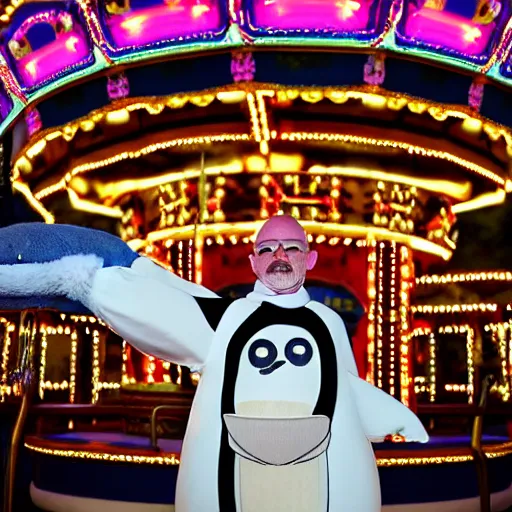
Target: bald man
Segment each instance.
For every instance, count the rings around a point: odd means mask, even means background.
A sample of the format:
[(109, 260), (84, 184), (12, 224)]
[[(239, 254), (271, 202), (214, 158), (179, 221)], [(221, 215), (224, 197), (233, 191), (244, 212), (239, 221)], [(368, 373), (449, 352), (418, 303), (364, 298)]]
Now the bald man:
[(293, 217), (285, 216), (275, 216), (265, 223), (257, 235), (254, 248), (254, 254), (250, 255), (251, 266), (259, 280), (267, 289), (276, 294), (290, 294), (298, 292), (304, 283), (307, 271), (312, 269), (315, 265), (318, 257), (317, 252), (309, 250), (306, 234), (301, 226)]
[[(340, 317), (324, 305), (311, 300), (303, 285), (308, 271), (317, 263), (317, 253), (310, 250), (305, 232), (296, 220), (288, 216), (276, 216), (267, 221), (257, 235), (250, 261), (257, 278), (254, 289), (246, 298), (234, 300), (221, 298), (206, 288), (183, 280), (143, 257), (137, 257), (129, 267), (105, 267), (99, 258), (77, 255), (47, 263), (44, 286), (48, 294), (63, 295), (80, 301), (133, 346), (150, 355), (199, 370), (201, 378), (194, 400), (182, 449), (176, 494), (176, 512), (379, 512), (381, 508), (379, 478), (370, 442), (383, 440), (385, 436), (399, 431), (408, 440), (425, 442), (428, 438), (419, 420), (402, 404), (359, 378), (345, 327)], [(26, 279), (21, 287), (21, 274), (33, 276), (37, 271), (32, 264), (0, 268), (0, 294), (13, 295), (19, 289), (27, 291), (34, 279)]]

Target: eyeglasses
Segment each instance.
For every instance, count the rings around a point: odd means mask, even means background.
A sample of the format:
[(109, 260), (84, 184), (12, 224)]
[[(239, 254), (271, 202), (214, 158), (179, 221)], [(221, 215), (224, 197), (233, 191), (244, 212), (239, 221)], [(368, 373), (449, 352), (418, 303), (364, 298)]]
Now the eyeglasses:
[(279, 241), (275, 240), (271, 240), (260, 243), (255, 249), (255, 254), (260, 255), (267, 253), (273, 254), (277, 251), (279, 247), (282, 247), (284, 251), (288, 253), (299, 252), (306, 252), (308, 248), (304, 242), (296, 240), (284, 240)]

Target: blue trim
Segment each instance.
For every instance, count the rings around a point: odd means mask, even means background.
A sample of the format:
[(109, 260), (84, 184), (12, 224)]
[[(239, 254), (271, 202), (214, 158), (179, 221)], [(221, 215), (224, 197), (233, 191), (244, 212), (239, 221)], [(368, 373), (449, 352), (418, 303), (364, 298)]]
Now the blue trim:
[[(41, 437), (46, 440), (68, 443), (81, 443), (85, 444), (96, 443), (100, 443), (104, 445), (120, 447), (125, 447), (133, 449), (152, 449), (149, 437), (111, 433), (111, 432), (84, 432), (80, 433), (69, 433), (51, 434)], [(172, 439), (162, 438), (158, 440), (160, 448), (167, 453), (180, 453), (182, 448), (182, 439)]]
[[(34, 454), (35, 468), (34, 483), (40, 489), (58, 493), (99, 499), (138, 502), (172, 504), (174, 500), (178, 466), (156, 466), (132, 464), (116, 464)], [(400, 467), (379, 467), (383, 505), (415, 503), (426, 503), (440, 501), (460, 500), (479, 496), (474, 462), (452, 464)], [(508, 489), (512, 478), (512, 455), (489, 460), (490, 491), (494, 493)]]
[[(254, 52), (253, 56), (256, 64), (255, 80), (264, 83), (272, 83), (288, 86), (346, 87), (363, 85), (363, 70), (369, 56), (363, 53), (297, 52), (270, 50)], [(220, 54), (200, 56), (193, 59), (182, 59), (151, 63), (137, 67), (129, 67), (124, 72), (130, 84), (130, 97), (142, 97), (163, 96), (221, 87), (233, 83), (231, 72), (231, 53), (224, 51)], [(390, 56), (386, 60), (386, 72), (383, 88), (392, 92), (402, 93), (436, 102), (468, 106), (468, 96), (473, 77), (434, 66), (424, 61), (410, 61)], [(45, 129), (63, 125), (109, 104), (106, 77), (101, 76), (61, 91), (38, 104), (38, 109)], [(482, 115), (505, 125), (512, 125), (512, 111), (509, 107), (510, 91), (491, 85), (486, 85), (482, 111)]]
[[(142, 97), (163, 96), (224, 86), (233, 82), (231, 74), (231, 57), (228, 53), (191, 59), (175, 60), (163, 62), (149, 63), (144, 66), (129, 68), (124, 71), (129, 83), (130, 92), (128, 97)], [(85, 116), (95, 110), (100, 109), (110, 104), (107, 89), (107, 78), (103, 76), (80, 84), (76, 84), (71, 88), (63, 90), (43, 101), (37, 106), (44, 129), (60, 126)]]
[(192, 59), (174, 60), (164, 62), (150, 63), (142, 67), (137, 67), (126, 69), (125, 74), (130, 84), (130, 96), (136, 97), (143, 96), (162, 96), (220, 87), (233, 82), (231, 74), (231, 54), (226, 52), (221, 54), (196, 57)]
[[(395, 451), (412, 450), (424, 451), (439, 448), (449, 448), (462, 447), (469, 448), (471, 444), (470, 436), (459, 436), (455, 437), (445, 436), (435, 436), (430, 439), (428, 443), (417, 443), (413, 442), (404, 444), (400, 443), (385, 442), (381, 443), (374, 443), (373, 446), (375, 450)], [(510, 441), (510, 437), (503, 435), (493, 435), (483, 434), (482, 441), (484, 445), (505, 443)], [(418, 456), (422, 456), (422, 454), (417, 454)]]
[(288, 52), (270, 51), (268, 52), (258, 52), (254, 53), (256, 68), (255, 80), (264, 83), (268, 82), (291, 86), (300, 86), (307, 85), (339, 87), (361, 85), (363, 81), (363, 68), (369, 56), (362, 54), (338, 54), (326, 52)]
[(383, 88), (394, 92), (402, 93), (436, 102), (452, 104), (468, 105), (468, 95), (472, 80), (471, 76), (464, 75), (427, 64), (413, 61), (406, 61), (390, 57), (385, 61), (386, 73)]
[(163, 466), (140, 464), (128, 464), (82, 460), (63, 457), (50, 456), (36, 453), (33, 455), (35, 468), (33, 481), (37, 488), (52, 492), (96, 499), (151, 503), (173, 504), (174, 502), (178, 466)]
[[(426, 503), (440, 501), (460, 500), (479, 496), (476, 474), (476, 467), (473, 461), (461, 463), (403, 467), (379, 467), (383, 505), (415, 503)], [(489, 480), (492, 493), (503, 491), (510, 486), (512, 479), (512, 456), (489, 459)]]
[(110, 103), (108, 96), (107, 85), (107, 79), (103, 77), (93, 79), (81, 84), (74, 84), (69, 89), (65, 89), (39, 103), (37, 107), (42, 123), (44, 129), (61, 126), (86, 115), (95, 110), (102, 108)]
[(481, 110), (481, 114), (486, 117), (504, 125), (508, 126), (512, 125), (512, 99), (509, 91), (508, 91), (496, 86), (487, 84), (484, 89), (484, 95)]
[[(86, 439), (78, 437), (79, 436), (67, 436), (65, 437), (65, 441), (66, 443), (75, 444), (79, 444), (86, 445), (90, 444), (90, 441)], [(59, 440), (59, 436), (53, 435), (45, 435), (41, 437), (41, 438), (45, 440)]]

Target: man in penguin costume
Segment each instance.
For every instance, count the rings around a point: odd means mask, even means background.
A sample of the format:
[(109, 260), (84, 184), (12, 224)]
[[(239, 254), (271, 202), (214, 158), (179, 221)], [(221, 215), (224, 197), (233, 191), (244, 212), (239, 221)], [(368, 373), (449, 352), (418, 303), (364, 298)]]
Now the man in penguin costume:
[[(80, 302), (132, 345), (148, 354), (202, 371), (201, 378), (193, 403), (182, 450), (176, 497), (176, 512), (379, 512), (381, 508), (379, 479), (371, 442), (381, 441), (389, 434), (400, 432), (407, 441), (427, 442), (429, 436), (416, 416), (400, 402), (358, 377), (355, 362), (343, 320), (327, 306), (311, 300), (303, 285), (307, 271), (314, 267), (318, 253), (310, 250), (303, 228), (290, 216), (276, 216), (267, 221), (258, 233), (250, 260), (257, 279), (254, 290), (245, 299), (225, 299), (200, 286), (183, 280), (143, 257), (134, 257), (128, 266), (105, 266), (100, 250), (89, 253), (83, 242), (94, 233), (91, 229), (67, 235), (63, 257), (50, 259), (43, 257), (44, 248), (14, 264), (2, 257), (2, 232), (10, 228), (10, 239), (23, 246), (25, 236), (23, 226), (0, 229), (0, 297), (57, 296)], [(44, 245), (45, 236), (70, 227), (41, 225), (37, 243)]]

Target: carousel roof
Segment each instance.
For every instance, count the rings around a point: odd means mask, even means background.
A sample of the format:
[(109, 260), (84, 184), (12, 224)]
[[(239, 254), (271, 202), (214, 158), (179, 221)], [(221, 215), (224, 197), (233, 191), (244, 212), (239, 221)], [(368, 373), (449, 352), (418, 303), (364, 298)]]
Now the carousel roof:
[(0, 42), (0, 135), (13, 136), (13, 185), (50, 221), (52, 212), (95, 205), (95, 212), (120, 218), (119, 204), (133, 189), (142, 192), (168, 180), (169, 173), (184, 172), (195, 176), (202, 157), (207, 159), (210, 174), (217, 169), (256, 170), (258, 155), (276, 155), (277, 168), (378, 180), (386, 173), (398, 181), (449, 197), (458, 212), (485, 205), (501, 203), (512, 188), (510, 166), (512, 151), (512, 111), (508, 106), (512, 72), (510, 61), (512, 41), (511, 5), (501, 0), (270, 0), (118, 0), (34, 1), (12, 0), (0, 10), (1, 37)]
[[(386, 75), (378, 64), (365, 62), (365, 81), (388, 89), (445, 103), (469, 104), (482, 107), (482, 114), (505, 124), (508, 113), (504, 111), (506, 91), (496, 87), (502, 93), (482, 96), (480, 87), (470, 87), (475, 76), (495, 87), (511, 85), (511, 3), (501, 0), (313, 0), (301, 2), (286, 0), (70, 0), (7, 0), (0, 10), (0, 26), (2, 30), (0, 71), (4, 87), (1, 108), (4, 131), (24, 105), (39, 101), (68, 87), (96, 77), (142, 66), (147, 67), (146, 88), (130, 91), (147, 95), (200, 90), (235, 81), (253, 78), (260, 82), (271, 81), (292, 85), (312, 85), (308, 65), (301, 65), (304, 53), (296, 54), (295, 65), (278, 60), (272, 52), (278, 49), (324, 52), (343, 51), (342, 65), (334, 71), (324, 55), (316, 61), (317, 74), (313, 79), (314, 85), (347, 86), (363, 83), (362, 69), (356, 64), (367, 61), (367, 55), (383, 52), (390, 58)], [(148, 65), (173, 57), (216, 55), (235, 50), (259, 50), (255, 70), (238, 61), (238, 79), (217, 60), (206, 68), (201, 60), (168, 71), (164, 81), (164, 70)], [(89, 89), (97, 94), (96, 106), (108, 99), (107, 92)], [(437, 71), (419, 64), (436, 65)], [(189, 83), (191, 73), (194, 77), (193, 85)]]

